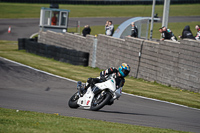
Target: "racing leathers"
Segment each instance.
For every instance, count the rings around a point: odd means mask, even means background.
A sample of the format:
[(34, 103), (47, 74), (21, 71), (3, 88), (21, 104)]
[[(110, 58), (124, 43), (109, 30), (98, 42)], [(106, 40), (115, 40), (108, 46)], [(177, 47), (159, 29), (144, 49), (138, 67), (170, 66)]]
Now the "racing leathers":
[(98, 78), (88, 78), (85, 88), (85, 91), (89, 86), (93, 87), (96, 83), (100, 83), (106, 81), (106, 77), (110, 75), (110, 74), (114, 74), (114, 76), (116, 81), (116, 85), (117, 89), (121, 87), (123, 87), (123, 86), (125, 82), (125, 81), (124, 77), (122, 77), (118, 70), (119, 69), (113, 68), (115, 67), (111, 67), (105, 70), (100, 73), (100, 77)]

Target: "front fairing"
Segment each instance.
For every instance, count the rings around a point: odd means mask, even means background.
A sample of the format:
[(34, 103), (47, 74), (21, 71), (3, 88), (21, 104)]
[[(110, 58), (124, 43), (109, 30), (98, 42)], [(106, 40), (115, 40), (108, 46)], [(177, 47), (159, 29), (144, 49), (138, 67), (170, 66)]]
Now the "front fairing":
[(90, 109), (89, 108), (91, 105), (92, 100), (94, 96), (94, 94), (92, 90), (91, 91), (91, 87), (89, 87), (87, 91), (84, 95), (84, 96), (79, 98), (77, 104), (78, 104), (86, 109)]
[(107, 80), (107, 81), (100, 83), (95, 84), (95, 87), (96, 85), (99, 89), (103, 90), (107, 89), (111, 92), (113, 97), (112, 100), (112, 101), (119, 98), (122, 94), (122, 87), (121, 87), (117, 89), (116, 85), (116, 81), (115, 78), (112, 77)]
[(100, 89), (102, 90), (107, 89), (109, 89), (114, 92), (116, 89), (116, 82), (114, 78), (112, 78), (104, 82), (95, 84), (95, 86), (96, 86)]

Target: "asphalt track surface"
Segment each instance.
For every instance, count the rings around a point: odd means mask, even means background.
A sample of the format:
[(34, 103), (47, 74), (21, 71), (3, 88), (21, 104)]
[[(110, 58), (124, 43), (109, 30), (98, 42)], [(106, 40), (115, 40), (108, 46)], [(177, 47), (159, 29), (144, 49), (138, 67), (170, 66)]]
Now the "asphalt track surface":
[(58, 113), (61, 115), (66, 116), (79, 117), (105, 121), (123, 123), (128, 124), (145, 126), (163, 128), (178, 130), (182, 131), (199, 132), (200, 130), (200, 110), (184, 107), (163, 102), (156, 101), (137, 97), (130, 95), (123, 94), (112, 106), (106, 106), (98, 111), (92, 111), (81, 109), (83, 108), (73, 109), (69, 108), (67, 103), (69, 99), (76, 91), (76, 81), (72, 81), (54, 76), (14, 63), (4, 59), (0, 57), (0, 107), (21, 110), (41, 112), (48, 113)]
[[(40, 112), (49, 113), (58, 113), (61, 115), (78, 117), (115, 122), (153, 127), (168, 128), (176, 130), (196, 132), (200, 132), (200, 110), (193, 109), (170, 104), (136, 97), (127, 95), (122, 95), (120, 100), (115, 101), (115, 105), (104, 107), (101, 111), (96, 112), (80, 109), (70, 109), (67, 105), (68, 100), (76, 90), (76, 84), (75, 82), (53, 76), (13, 63), (0, 58), (0, 107), (7, 108)], [(8, 40), (17, 41), (18, 38), (29, 38), (33, 34), (39, 32), (39, 19), (0, 19), (0, 40)], [(120, 24), (130, 18), (126, 17), (121, 18), (70, 18), (71, 23), (77, 21), (81, 21), (81, 26), (88, 24), (92, 26), (97, 25), (104, 25), (106, 20), (112, 20), (114, 24)], [(168, 22), (183, 22), (200, 21), (200, 16), (192, 16), (190, 17), (170, 17)], [(8, 27), (11, 26), (11, 33), (8, 33)]]
[[(37, 19), (0, 19), (0, 40), (8, 40), (17, 41), (18, 38), (28, 38), (33, 34), (38, 32), (39, 30), (39, 18)], [(89, 17), (91, 18), (69, 18), (69, 27), (73, 27), (79, 20), (81, 24), (81, 27), (85, 25), (91, 25), (89, 26), (100, 25), (104, 25), (107, 20), (112, 20), (113, 22), (113, 24), (120, 24), (129, 19), (131, 18), (129, 17), (113, 17), (105, 18), (101, 17), (95, 18)], [(196, 21), (200, 21), (200, 16), (185, 16), (183, 17), (169, 17), (169, 22), (187, 22)], [(8, 33), (8, 29), (9, 25), (11, 28), (11, 33)], [(160, 23), (162, 21), (162, 17), (161, 19)]]

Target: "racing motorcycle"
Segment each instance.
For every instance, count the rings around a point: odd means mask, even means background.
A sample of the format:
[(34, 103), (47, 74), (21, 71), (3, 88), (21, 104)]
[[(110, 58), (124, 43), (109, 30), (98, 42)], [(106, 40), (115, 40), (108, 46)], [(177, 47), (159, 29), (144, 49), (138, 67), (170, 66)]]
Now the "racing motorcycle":
[[(81, 81), (78, 81), (77, 85), (77, 89), (78, 91), (69, 99), (68, 104), (70, 108), (74, 108), (83, 107), (84, 109), (88, 109), (93, 111), (97, 111), (102, 108), (106, 105), (112, 105), (114, 101), (115, 100), (119, 98), (122, 94), (122, 87), (118, 88), (117, 89), (115, 78), (115, 74), (112, 74), (105, 78), (105, 79), (103, 82), (97, 83), (93, 86), (91, 88), (91, 86), (83, 93), (82, 94), (81, 89), (83, 89), (84, 85), (82, 85)], [(100, 78), (99, 76), (98, 78)]]

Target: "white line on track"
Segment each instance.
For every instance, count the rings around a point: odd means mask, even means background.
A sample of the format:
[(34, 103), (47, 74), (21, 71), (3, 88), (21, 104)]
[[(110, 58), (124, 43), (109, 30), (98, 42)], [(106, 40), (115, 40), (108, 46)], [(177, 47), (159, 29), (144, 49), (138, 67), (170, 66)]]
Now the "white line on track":
[[(30, 69), (43, 73), (48, 75), (56, 77), (62, 79), (67, 80), (72, 82), (77, 83), (77, 81), (67, 78), (63, 77), (53, 74), (52, 74), (48, 72), (43, 71), (29, 66), (16, 62), (2, 57), (0, 57), (0, 58), (13, 63), (17, 64)], [(194, 108), (179, 104), (169, 102), (156, 99), (150, 98), (145, 97), (132, 94), (127, 94), (129, 93), (122, 92), (123, 94), (131, 96), (140, 98), (144, 99), (149, 100), (160, 102), (170, 104), (177, 106), (183, 107), (185, 108), (192, 109), (200, 111), (200, 109)]]

